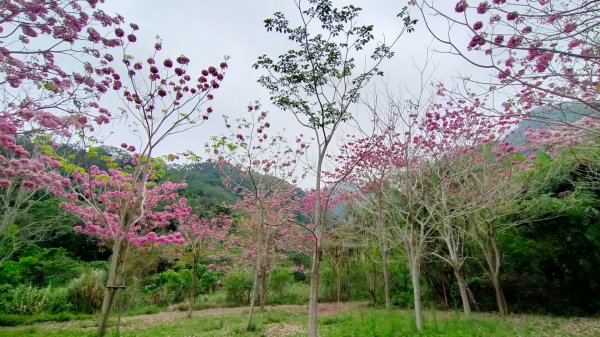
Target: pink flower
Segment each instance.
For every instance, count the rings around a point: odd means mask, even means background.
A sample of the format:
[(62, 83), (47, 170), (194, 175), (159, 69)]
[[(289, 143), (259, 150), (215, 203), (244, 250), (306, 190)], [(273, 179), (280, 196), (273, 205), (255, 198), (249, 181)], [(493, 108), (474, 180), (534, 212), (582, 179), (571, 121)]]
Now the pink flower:
[(486, 2), (482, 2), (478, 5), (477, 9), (477, 13), (480, 14), (485, 14), (489, 9), (489, 4)]
[(482, 28), (483, 27), (483, 23), (480, 21), (478, 21), (474, 23), (473, 28), (474, 30), (478, 30)]
[(564, 33), (567, 34), (568, 34), (576, 30), (577, 26), (575, 23), (569, 23), (567, 24), (566, 24), (563, 30)]
[(518, 47), (522, 42), (523, 40), (522, 36), (518, 35), (515, 35), (511, 37), (507, 43), (507, 47), (512, 48)]
[(466, 0), (462, 0), (458, 2), (457, 2), (455, 6), (455, 10), (457, 13), (461, 13), (465, 11), (467, 7), (467, 4)]
[(583, 41), (578, 39), (573, 39), (575, 40), (570, 41), (568, 45), (568, 49), (570, 50), (574, 48), (575, 48), (583, 43)]
[(190, 60), (185, 56), (181, 55), (183, 56), (179, 56), (176, 60), (178, 63), (183, 65), (188, 64)]
[(512, 21), (517, 19), (518, 15), (518, 13), (516, 12), (512, 12), (507, 14), (507, 20)]

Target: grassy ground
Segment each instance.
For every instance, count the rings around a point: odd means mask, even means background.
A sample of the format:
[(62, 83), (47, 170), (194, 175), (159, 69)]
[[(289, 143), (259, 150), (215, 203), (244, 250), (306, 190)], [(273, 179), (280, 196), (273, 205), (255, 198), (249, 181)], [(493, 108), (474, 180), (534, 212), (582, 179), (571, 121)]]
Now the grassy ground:
[[(562, 318), (539, 316), (515, 315), (502, 319), (492, 314), (474, 314), (472, 318), (464, 319), (456, 312), (426, 312), (425, 329), (423, 334), (416, 333), (411, 312), (407, 310), (388, 311), (354, 303), (321, 305), (320, 334), (324, 337), (349, 337), (360, 336), (371, 337), (414, 336), (487, 336), (600, 336), (600, 319), (586, 318)], [(259, 312), (256, 316), (254, 330), (249, 332), (242, 329), (245, 317), (245, 308), (208, 309), (194, 312), (194, 318), (188, 319), (183, 312), (167, 312), (123, 318), (121, 326), (121, 337), (158, 337), (183, 336), (190, 337), (261, 336), (270, 337), (305, 336), (306, 307), (297, 305), (269, 307), (265, 312)], [(95, 328), (95, 320), (80, 320), (60, 323), (40, 323), (28, 326), (0, 328), (0, 336), (31, 337), (38, 336), (61, 337), (94, 336)], [(114, 320), (108, 336), (115, 336)]]

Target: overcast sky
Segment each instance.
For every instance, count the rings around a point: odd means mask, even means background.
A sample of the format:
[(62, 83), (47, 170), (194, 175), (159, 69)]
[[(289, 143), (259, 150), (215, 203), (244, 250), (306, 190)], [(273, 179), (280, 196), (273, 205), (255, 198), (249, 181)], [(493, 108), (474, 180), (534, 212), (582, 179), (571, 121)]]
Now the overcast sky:
[[(163, 56), (176, 57), (183, 53), (192, 60), (190, 68), (199, 70), (210, 65), (218, 65), (225, 55), (231, 56), (226, 76), (212, 103), (215, 112), (208, 124), (183, 134), (174, 136), (161, 146), (159, 153), (170, 153), (189, 149), (200, 151), (209, 137), (224, 132), (218, 113), (234, 116), (244, 114), (248, 102), (259, 100), (270, 112), (272, 123), (275, 127), (285, 127), (289, 135), (308, 131), (302, 129), (288, 113), (279, 111), (268, 104), (269, 99), (268, 92), (256, 82), (261, 72), (251, 67), (259, 55), (266, 54), (276, 56), (288, 50), (289, 44), (286, 38), (281, 34), (265, 32), (263, 21), (277, 11), (282, 11), (291, 18), (297, 14), (292, 0), (171, 0), (167, 1), (151, 0), (108, 0), (103, 8), (110, 13), (120, 13), (129, 22), (136, 22), (141, 27), (137, 33), (138, 41), (128, 52), (143, 60), (151, 53), (155, 35), (159, 35), (163, 41)], [(386, 74), (383, 80), (392, 88), (403, 88), (416, 89), (419, 78), (413, 63), (422, 65), (433, 40), (421, 22), (414, 33), (403, 36), (395, 48), (396, 56), (382, 67)], [(363, 8), (361, 23), (374, 25), (377, 39), (391, 38), (402, 29), (401, 20), (396, 16), (406, 4), (406, 0), (355, 0), (350, 3)], [(464, 72), (469, 66), (461, 59), (447, 55), (433, 53), (433, 62), (436, 66), (435, 78), (446, 82), (460, 70)], [(116, 145), (125, 140), (133, 141), (124, 127), (117, 127), (114, 134), (106, 140), (108, 144)], [(334, 1), (335, 4), (346, 5), (348, 1)], [(419, 18), (419, 13), (413, 10), (413, 17)], [(438, 28), (446, 29), (441, 22)]]

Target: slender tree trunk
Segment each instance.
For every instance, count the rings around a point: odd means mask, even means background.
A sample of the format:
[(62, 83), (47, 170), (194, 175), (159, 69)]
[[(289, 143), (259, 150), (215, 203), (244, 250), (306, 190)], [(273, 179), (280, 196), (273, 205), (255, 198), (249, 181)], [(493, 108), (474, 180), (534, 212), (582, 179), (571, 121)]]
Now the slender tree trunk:
[(388, 267), (388, 251), (387, 246), (384, 242), (382, 245), (382, 267), (383, 271), (384, 287), (385, 305), (386, 309), (391, 309), (390, 285), (390, 277)]
[(118, 237), (115, 241), (112, 248), (112, 252), (107, 283), (105, 288), (103, 302), (99, 320), (97, 333), (99, 337), (103, 337), (106, 333), (111, 309), (114, 302), (115, 294), (118, 288), (116, 288), (119, 279), (118, 276), (118, 270), (121, 260), (122, 238)]
[(465, 281), (464, 277), (461, 271), (456, 268), (454, 268), (454, 274), (458, 285), (464, 312), (465, 316), (469, 316), (471, 313), (471, 309)]
[(496, 297), (499, 313), (503, 316), (507, 315), (508, 313), (507, 303), (500, 282), (499, 277), (496, 273), (493, 277), (493, 281)]
[(246, 330), (250, 330), (252, 326), (252, 322), (254, 311), (256, 304), (256, 299), (259, 295), (260, 279), (260, 267), (262, 263), (261, 254), (260, 252), (261, 250), (259, 246), (259, 252), (257, 255), (256, 265), (255, 270), (253, 282), (253, 286), (250, 301), (250, 305), (249, 312), (246, 325)]
[(336, 287), (337, 303), (340, 303), (341, 299), (341, 275), (340, 268), (336, 268)]
[(311, 276), (311, 282), (309, 302), (309, 337), (318, 337), (317, 319), (318, 313), (319, 280), (320, 274), (319, 270), (320, 266), (321, 248), (321, 235), (317, 235), (317, 239), (315, 243), (315, 249), (313, 253), (312, 261)]
[(187, 317), (190, 318), (192, 317), (192, 313), (194, 309), (195, 297), (195, 290), (197, 282), (197, 265), (198, 261), (194, 260), (192, 268), (192, 277), (189, 291), (188, 312)]
[(422, 302), (421, 304), (420, 276), (420, 271), (419, 258), (416, 256), (410, 256), (410, 269), (412, 280), (414, 303), (415, 319), (416, 327), (419, 332), (423, 332)]
[(504, 316), (508, 314), (508, 305), (504, 295), (500, 280), (501, 268), (502, 263), (499, 249), (495, 242), (495, 235), (492, 229), (488, 229), (486, 235), (477, 235), (476, 240), (485, 256), (487, 264), (489, 276), (494, 286), (498, 310), (500, 314)]
[(262, 271), (261, 275), (261, 279), (260, 300), (260, 307), (261, 311), (264, 311), (267, 303), (268, 281), (268, 276), (266, 269)]
[(391, 309), (390, 286), (390, 278), (388, 266), (388, 256), (389, 254), (388, 243), (386, 235), (387, 233), (383, 217), (384, 210), (383, 209), (383, 196), (381, 192), (380, 192), (377, 199), (378, 205), (378, 213), (376, 221), (379, 228), (380, 240), (380, 246), (382, 261), (382, 268), (384, 284), (384, 291), (385, 305), (386, 309)]

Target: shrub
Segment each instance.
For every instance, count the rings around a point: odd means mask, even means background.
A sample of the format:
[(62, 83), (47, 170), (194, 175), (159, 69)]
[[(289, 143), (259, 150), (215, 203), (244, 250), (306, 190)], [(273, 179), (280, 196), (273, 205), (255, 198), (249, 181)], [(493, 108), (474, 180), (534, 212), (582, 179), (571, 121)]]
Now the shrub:
[(106, 276), (106, 272), (101, 269), (91, 269), (70, 282), (67, 287), (68, 291), (68, 298), (73, 307), (76, 312), (91, 313), (97, 312), (101, 307), (103, 300)]
[(30, 285), (18, 285), (10, 290), (5, 299), (4, 308), (5, 312), (20, 314), (30, 314), (42, 311), (44, 309), (51, 291), (50, 287), (42, 288), (37, 288)]
[(276, 295), (281, 296), (288, 285), (289, 286), (294, 281), (294, 277), (292, 271), (288, 268), (277, 268), (272, 271), (270, 276), (269, 287)]
[(23, 284), (30, 284), (38, 286), (55, 285), (60, 285), (64, 284), (78, 275), (81, 271), (81, 264), (72, 258), (64, 248), (56, 248), (46, 249), (35, 246), (35, 248), (30, 249), (29, 254), (21, 256), (18, 261), (8, 261), (0, 265), (0, 284), (10, 284), (14, 285)]
[(150, 293), (150, 300), (152, 304), (161, 305), (159, 306), (171, 305), (183, 301), (186, 297), (190, 282), (191, 282), (191, 271), (186, 269), (179, 271), (179, 272), (172, 269), (169, 269), (150, 278), (150, 283), (145, 286), (145, 290)]
[(223, 287), (226, 293), (226, 299), (229, 303), (241, 305), (245, 305), (249, 303), (252, 286), (252, 281), (248, 274), (241, 273), (230, 273), (223, 281)]
[(70, 312), (74, 312), (74, 306), (69, 295), (69, 289), (66, 287), (50, 288), (48, 286), (49, 292), (48, 296), (44, 305), (44, 311), (55, 314), (65, 313)]

